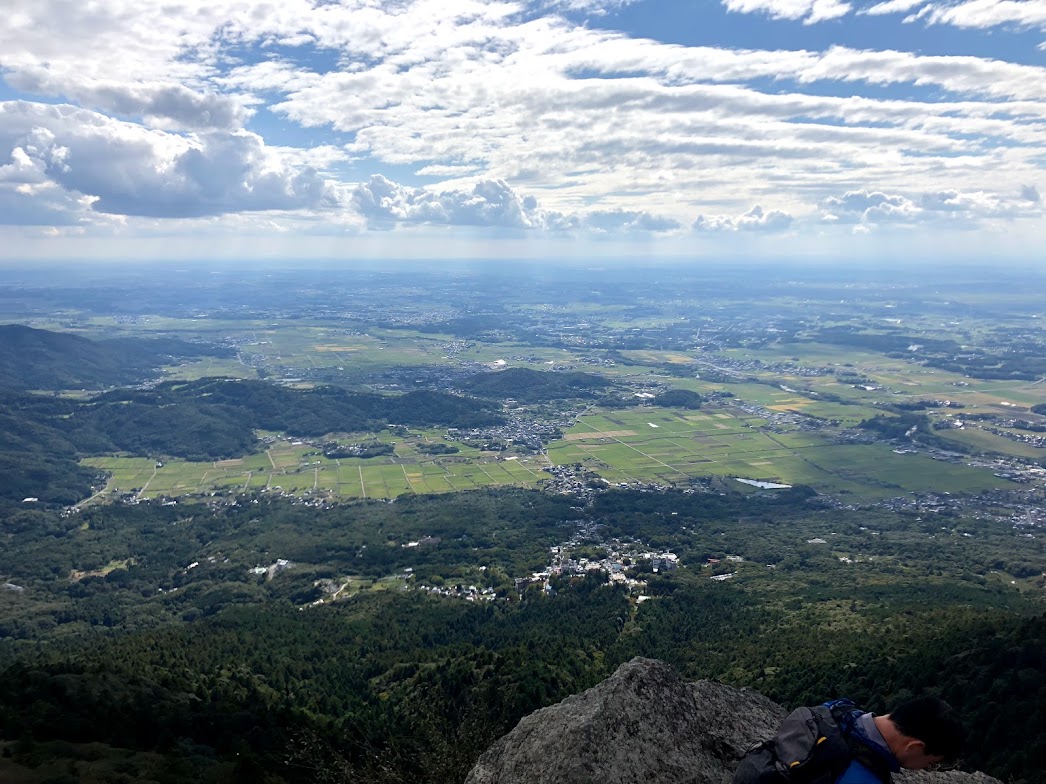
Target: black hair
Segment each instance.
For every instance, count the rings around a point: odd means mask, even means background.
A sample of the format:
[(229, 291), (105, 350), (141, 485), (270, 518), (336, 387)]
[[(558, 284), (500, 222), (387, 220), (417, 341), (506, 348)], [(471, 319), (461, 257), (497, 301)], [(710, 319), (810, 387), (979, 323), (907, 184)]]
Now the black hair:
[(907, 736), (923, 741), (927, 755), (942, 756), (948, 762), (955, 760), (961, 752), (965, 735), (958, 713), (945, 701), (933, 696), (922, 696), (904, 703), (890, 713), (889, 717), (898, 731)]

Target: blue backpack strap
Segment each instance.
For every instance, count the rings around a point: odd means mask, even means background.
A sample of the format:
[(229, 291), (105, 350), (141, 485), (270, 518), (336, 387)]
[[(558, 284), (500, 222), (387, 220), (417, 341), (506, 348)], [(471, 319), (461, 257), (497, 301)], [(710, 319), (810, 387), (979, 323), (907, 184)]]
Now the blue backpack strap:
[(865, 712), (847, 697), (825, 703), (824, 707), (829, 710), (849, 748), (851, 757), (859, 762), (873, 774), (882, 784), (889, 784), (891, 780), (891, 772), (889, 764), (882, 755), (870, 747), (855, 730), (858, 721)]
[(824, 703), (824, 707), (828, 709), (837, 725), (844, 736), (849, 737), (853, 734), (856, 723), (859, 717), (865, 712), (848, 698), (841, 698)]

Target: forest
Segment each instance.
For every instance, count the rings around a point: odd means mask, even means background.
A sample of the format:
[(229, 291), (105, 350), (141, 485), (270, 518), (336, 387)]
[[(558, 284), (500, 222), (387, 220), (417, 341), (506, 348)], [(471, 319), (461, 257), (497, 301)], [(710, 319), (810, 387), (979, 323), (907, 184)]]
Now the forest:
[(192, 342), (175, 338), (122, 338), (98, 341), (71, 334), (42, 330), (14, 324), (0, 325), (0, 388), (49, 390), (72, 389), (102, 389), (117, 385), (137, 382), (154, 374), (161, 365), (167, 364), (175, 358), (228, 357), (236, 355), (233, 349), (206, 342)]
[(550, 373), (522, 367), (474, 375), (465, 381), (464, 389), (471, 394), (481, 397), (490, 397), (500, 399), (511, 398), (523, 403), (529, 403), (568, 398), (588, 398), (609, 386), (608, 381), (597, 375), (581, 372), (562, 372)]
[[(925, 690), (952, 700), (973, 732), (964, 764), (1015, 782), (1040, 782), (1046, 759), (1045, 690), (1046, 617), (1040, 602), (993, 575), (1038, 569), (1046, 556), (1037, 540), (1019, 539), (1001, 522), (826, 509), (806, 488), (775, 494), (609, 491), (582, 508), (572, 498), (534, 491), (494, 490), (313, 508), (278, 499), (244, 496), (221, 506), (147, 504), (88, 508), (73, 516), (26, 510), (4, 517), (0, 572), (16, 589), (0, 590), (0, 725), (14, 766), (61, 780), (87, 768), (107, 771), (105, 781), (459, 782), (478, 754), (528, 712), (595, 684), (634, 655), (661, 657), (692, 678), (708, 677), (758, 689), (788, 707), (846, 694), (876, 711)], [(681, 568), (653, 575), (649, 561), (632, 558), (626, 572), (646, 582), (644, 603), (603, 572), (552, 577), (552, 593), (513, 582), (546, 566), (553, 545), (593, 554), (617, 542), (679, 555)], [(489, 602), (436, 596), (421, 586), (472, 583), (493, 589)], [(339, 601), (310, 606), (347, 575), (350, 588)], [(290, 564), (283, 570), (261, 575), (256, 568), (281, 559)], [(730, 581), (711, 581), (727, 564), (736, 573)], [(857, 564), (840, 561), (839, 552), (860, 554)]]

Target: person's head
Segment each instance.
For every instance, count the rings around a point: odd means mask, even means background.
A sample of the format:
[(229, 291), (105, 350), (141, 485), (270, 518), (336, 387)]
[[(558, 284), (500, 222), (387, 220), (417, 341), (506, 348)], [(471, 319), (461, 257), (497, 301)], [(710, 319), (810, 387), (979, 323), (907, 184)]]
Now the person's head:
[(957, 713), (947, 702), (935, 697), (925, 696), (904, 703), (885, 716), (894, 731), (886, 739), (890, 748), (901, 767), (911, 769), (923, 769), (942, 762), (952, 762), (960, 755), (964, 739), (964, 731)]

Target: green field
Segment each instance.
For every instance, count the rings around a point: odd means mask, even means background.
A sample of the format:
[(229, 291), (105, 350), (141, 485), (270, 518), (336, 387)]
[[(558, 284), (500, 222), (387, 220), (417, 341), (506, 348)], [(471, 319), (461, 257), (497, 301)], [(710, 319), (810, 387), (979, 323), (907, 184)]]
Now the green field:
[[(866, 390), (838, 382), (835, 376), (795, 377), (786, 374), (754, 371), (749, 374), (791, 387), (834, 394), (856, 403), (887, 402), (910, 399), (945, 399), (960, 402), (972, 410), (1014, 414), (1020, 409), (1046, 402), (1046, 388), (1040, 382), (990, 380), (971, 378), (920, 364), (914, 355), (911, 360), (889, 357), (877, 352), (816, 343), (777, 344), (761, 349), (732, 349), (722, 352), (723, 356), (735, 360), (758, 360), (768, 364), (784, 362), (812, 367), (833, 367), (839, 375), (846, 372), (863, 376), (885, 387), (879, 390)], [(748, 400), (759, 403), (767, 396), (751, 389), (754, 385), (746, 385), (751, 396), (738, 392), (734, 388), (741, 385), (729, 384), (728, 388)], [(715, 358), (705, 358), (714, 365)]]
[[(695, 348), (624, 349), (614, 352), (615, 365), (601, 366), (605, 351), (572, 344), (580, 323), (591, 323), (595, 329), (638, 330), (671, 326), (679, 321), (680, 313), (633, 312), (622, 304), (514, 302), (504, 311), (508, 321), (522, 313), (539, 325), (573, 317), (560, 336), (569, 347), (497, 342), (388, 326), (350, 325), (332, 318), (298, 322), (270, 319), (172, 318), (150, 314), (132, 326), (105, 315), (81, 319), (76, 331), (91, 338), (163, 334), (236, 343), (242, 360), (206, 358), (163, 368), (165, 378), (186, 380), (215, 375), (255, 378), (261, 366), (270, 378), (333, 379), (385, 392), (399, 392), (408, 383), (397, 369), (442, 365), (474, 368), (480, 363), (544, 369), (561, 365), (606, 376), (624, 397), (639, 389), (688, 389), (702, 394), (730, 392), (738, 403), (828, 420), (846, 429), (888, 410), (891, 403), (948, 399), (966, 407), (926, 410), (932, 420), (976, 413), (1026, 417), (1032, 405), (1046, 402), (1046, 383), (976, 379), (922, 365), (918, 355), (893, 354), (802, 340), (705, 351)], [(807, 432), (731, 408), (704, 408), (697, 412), (643, 407), (589, 411), (542, 455), (508, 460), (458, 444), (459, 454), (431, 456), (418, 449), (422, 443), (443, 441), (441, 432), (357, 434), (356, 439), (395, 443), (395, 455), (366, 459), (326, 460), (314, 446), (277, 437), (264, 452), (237, 460), (201, 463), (121, 457), (91, 458), (84, 462), (113, 472), (103, 496), (130, 493), (147, 498), (243, 489), (348, 497), (389, 498), (406, 493), (438, 493), (504, 484), (532, 486), (549, 477), (540, 469), (551, 464), (579, 463), (610, 481), (682, 484), (696, 477), (719, 476), (810, 485), (820, 492), (875, 499), (916, 491), (974, 492), (1015, 486), (983, 468), (934, 460), (924, 454), (897, 454), (887, 445), (838, 444), (830, 431)], [(1041, 461), (1045, 450), (992, 434), (970, 424), (963, 430), (941, 430), (939, 436), (975, 450)], [(957, 337), (951, 326), (907, 314), (905, 328), (940, 337)], [(867, 378), (874, 389), (839, 380), (845, 373)], [(56, 316), (54, 327), (76, 322), (75, 313)], [(805, 375), (794, 367), (832, 369), (819, 375)], [(567, 401), (556, 414), (574, 410), (575, 401)], [(796, 304), (786, 297), (780, 304), (792, 309)], [(829, 318), (822, 326), (847, 322)], [(971, 322), (972, 335), (984, 326)]]
[(395, 455), (372, 458), (327, 459), (312, 443), (271, 436), (264, 452), (237, 459), (202, 463), (173, 459), (158, 463), (150, 459), (117, 456), (89, 458), (83, 463), (112, 472), (102, 497), (132, 494), (143, 499), (208, 494), (226, 490), (267, 490), (292, 494), (353, 498), (391, 498), (407, 493), (442, 493), (500, 485), (534, 486), (547, 477), (544, 466), (578, 463), (614, 483), (654, 482), (681, 485), (694, 478), (715, 476), (808, 485), (821, 492), (873, 499), (920, 491), (972, 492), (1014, 486), (986, 469), (936, 460), (922, 454), (898, 454), (886, 445), (837, 444), (819, 433), (798, 431), (775, 433), (761, 429), (766, 421), (728, 408), (708, 408), (697, 411), (645, 407), (625, 410), (591, 411), (548, 448), (547, 456), (497, 455), (459, 445), (459, 454), (429, 456), (418, 448), (424, 443), (446, 443), (438, 431), (413, 431), (403, 438), (389, 433), (341, 436), (341, 440), (380, 440), (394, 445)]
[(549, 477), (541, 471), (548, 461), (536, 456), (500, 456), (462, 447), (458, 455), (426, 456), (416, 448), (419, 443), (438, 440), (433, 433), (416, 433), (401, 441), (384, 432), (382, 440), (395, 441), (396, 455), (365, 459), (355, 458), (331, 460), (319, 453), (317, 447), (297, 440), (278, 439), (263, 452), (238, 459), (209, 462), (192, 462), (174, 459), (159, 463), (150, 459), (118, 456), (86, 458), (82, 463), (109, 471), (111, 476), (100, 498), (131, 494), (144, 499), (190, 495), (205, 495), (224, 490), (269, 490), (301, 495), (323, 495), (344, 497), (392, 498), (405, 493), (437, 493), (480, 488), (493, 485), (535, 486), (539, 480)]
[(919, 454), (898, 455), (885, 445), (858, 445), (836, 444), (814, 432), (771, 433), (758, 430), (763, 421), (723, 409), (703, 409), (699, 412), (647, 408), (638, 410), (598, 412), (585, 416), (547, 451), (551, 462), (558, 464), (579, 463), (613, 482), (635, 481), (677, 483), (692, 477), (713, 475), (792, 484), (808, 484), (820, 492), (850, 494), (872, 498), (893, 496), (914, 491), (978, 492), (984, 489), (1014, 487), (1010, 481), (998, 478), (985, 469), (944, 462)]
[(1015, 441), (977, 427), (967, 427), (961, 430), (951, 430), (939, 431), (943, 437), (977, 449), (1038, 460), (1046, 460), (1046, 450), (1027, 443)]

